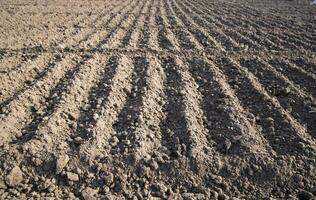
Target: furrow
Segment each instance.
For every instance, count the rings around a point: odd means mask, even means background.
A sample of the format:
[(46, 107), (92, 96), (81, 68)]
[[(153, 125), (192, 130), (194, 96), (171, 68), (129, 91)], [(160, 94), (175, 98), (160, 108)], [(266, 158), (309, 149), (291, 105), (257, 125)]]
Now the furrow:
[(233, 40), (222, 32), (223, 31), (219, 28), (214, 29), (214, 22), (211, 21), (209, 17), (207, 18), (209, 19), (203, 18), (200, 15), (204, 16), (205, 14), (198, 9), (193, 6), (192, 3), (190, 3), (186, 1), (186, 2), (177, 3), (184, 9), (184, 11), (191, 14), (188, 15), (191, 15), (193, 20), (199, 25), (207, 29), (209, 34), (214, 38), (215, 38), (216, 42), (220, 44), (226, 49), (224, 50), (230, 50), (239, 49), (239, 45)]
[(32, 86), (36, 83), (41, 76), (45, 76), (45, 74), (55, 66), (50, 63), (58, 62), (59, 58), (46, 53), (26, 63), (19, 70), (12, 72), (8, 74), (0, 74), (0, 77), (2, 84), (0, 87), (2, 94), (0, 100), (2, 109), (8, 103), (10, 102), (10, 98), (13, 99), (19, 94), (25, 90), (25, 88)]
[[(118, 66), (118, 56), (111, 56), (105, 66), (101, 76), (96, 83), (89, 91), (87, 102), (85, 105), (80, 108), (80, 113), (77, 122), (76, 127), (75, 125), (76, 131), (74, 137), (80, 138), (83, 140), (88, 140), (92, 135), (90, 132), (97, 122), (99, 110), (108, 98), (111, 91), (111, 84), (115, 75), (119, 73), (117, 70)], [(74, 141), (74, 146), (79, 146), (81, 142)]]
[(129, 2), (127, 1), (125, 1), (125, 2), (118, 5), (115, 5), (111, 4), (111, 6), (107, 7), (107, 8), (102, 15), (99, 16), (96, 21), (94, 21), (93, 27), (90, 27), (90, 30), (86, 31), (87, 33), (82, 36), (83, 37), (79, 39), (78, 42), (73, 42), (75, 43), (71, 46), (77, 46), (90, 47), (89, 42), (93, 38), (97, 37), (97, 36), (100, 32), (105, 27), (117, 16), (119, 11), (122, 10), (123, 10), (127, 7)]
[(180, 45), (185, 49), (195, 49), (199, 51), (201, 51), (204, 49), (203, 47), (195, 38), (187, 29), (180, 19), (177, 16), (171, 5), (170, 1), (168, 0), (165, 4), (165, 9), (167, 14), (167, 18), (172, 29), (178, 39)]
[(316, 64), (315, 60), (313, 60), (309, 58), (288, 58), (292, 61), (290, 62), (293, 62), (299, 67), (305, 70), (306, 71), (307, 71), (315, 76), (316, 76)]
[(187, 98), (185, 97), (186, 91), (184, 91), (184, 82), (182, 76), (180, 72), (175, 59), (170, 57), (162, 58), (162, 66), (166, 74), (166, 79), (164, 83), (164, 88), (165, 98), (167, 102), (163, 107), (163, 112), (166, 113), (165, 117), (160, 124), (162, 149), (164, 154), (168, 155), (169, 159), (177, 159), (185, 157), (192, 157), (194, 160), (195, 153), (197, 153), (197, 148), (198, 142), (196, 136), (192, 135), (197, 133), (192, 133), (188, 123), (192, 123), (192, 119), (187, 116), (185, 112), (188, 108), (187, 102)]
[(148, 72), (148, 61), (143, 57), (136, 57), (133, 64), (134, 66), (134, 71), (131, 78), (132, 80), (131, 82), (132, 86), (131, 91), (128, 91), (128, 95), (121, 111), (118, 116), (117, 121), (113, 124), (113, 128), (117, 134), (114, 137), (118, 138), (118, 144), (112, 148), (113, 154), (115, 154), (118, 152), (123, 153), (132, 153), (128, 152), (134, 149), (137, 145), (136, 141), (139, 139), (134, 130), (139, 124), (145, 122), (140, 117), (141, 108), (142, 102), (142, 97), (148, 88), (146, 86), (146, 75)]
[[(101, 13), (95, 16), (97, 17), (93, 18), (95, 17), (89, 17), (87, 23), (87, 20), (83, 20), (79, 23), (76, 25), (79, 29), (72, 34), (72, 37), (64, 37), (61, 41), (57, 42), (56, 43), (56, 44), (61, 43), (63, 43), (58, 45), (64, 48), (72, 46), (76, 46), (82, 42), (82, 39), (84, 42), (86, 38), (95, 33), (94, 30), (98, 27), (103, 23), (103, 19), (110, 11), (117, 12), (122, 5), (126, 2), (123, 3), (119, 1), (114, 1), (116, 2), (109, 2), (109, 6), (105, 7), (106, 9), (101, 11)], [(87, 35), (83, 30), (86, 26), (91, 27), (89, 26), (93, 26), (93, 29), (90, 29), (91, 32)], [(65, 40), (68, 39), (70, 40)]]
[(202, 4), (196, 4), (195, 6), (200, 8), (201, 11), (205, 10), (206, 13), (212, 13), (212, 22), (216, 24), (216, 26), (217, 26), (222, 29), (223, 33), (227, 35), (227, 36), (231, 38), (235, 41), (245, 46), (246, 45), (252, 48), (260, 48), (255, 41), (252, 41), (251, 39), (244, 36), (237, 31), (236, 30), (236, 25), (232, 23), (229, 19), (227, 21), (223, 16), (222, 10), (216, 9), (205, 9), (206, 7)]
[(259, 61), (264, 64), (265, 68), (270, 71), (274, 73), (275, 75), (276, 76), (288, 83), (295, 91), (305, 98), (309, 99), (314, 102), (315, 102), (315, 98), (311, 95), (307, 93), (299, 87), (292, 81), (286, 76), (281, 72), (277, 70), (275, 69), (277, 68), (272, 67), (269, 63), (264, 60), (260, 58), (258, 58)]
[(90, 55), (84, 55), (76, 64), (74, 67), (66, 71), (62, 78), (59, 79), (56, 85), (49, 93), (48, 97), (46, 97), (44, 102), (39, 109), (35, 108), (36, 109), (31, 109), (32, 113), (32, 118), (31, 122), (26, 125), (21, 131), (23, 135), (15, 140), (14, 143), (18, 144), (22, 144), (26, 143), (36, 137), (38, 133), (39, 128), (43, 121), (45, 121), (52, 116), (57, 108), (62, 104), (64, 100), (64, 96), (68, 93), (72, 86), (73, 86), (75, 77), (85, 68), (85, 63), (90, 57)]
[[(73, 15), (69, 15), (73, 18), (71, 19), (67, 19), (63, 20), (59, 19), (58, 23), (64, 23), (60, 25), (58, 25), (54, 24), (54, 26), (50, 26), (45, 30), (41, 31), (46, 35), (47, 35), (47, 38), (43, 38), (40, 42), (40, 46), (46, 47), (57, 46), (64, 42), (65, 41), (78, 33), (78, 26), (83, 22), (89, 19), (89, 17), (81, 14), (80, 16)], [(47, 32), (51, 32), (54, 34), (47, 34)], [(38, 39), (37, 37), (34, 39)], [(56, 29), (56, 30), (53, 29), (57, 28)]]
[[(141, 3), (138, 2), (133, 8), (128, 10), (129, 11), (121, 16), (117, 21), (117, 23), (115, 22), (112, 27), (111, 22), (109, 25), (109, 32), (98, 42), (97, 47), (98, 48), (111, 48), (111, 46), (108, 46), (113, 38), (115, 42), (116, 37), (120, 37), (124, 36), (125, 28), (121, 29), (119, 28), (124, 27), (124, 25), (130, 24), (135, 16), (135, 14), (140, 12), (144, 5), (145, 7), (145, 2), (141, 2)], [(137, 11), (139, 12), (134, 12)], [(121, 34), (120, 32), (121, 30)]]
[(243, 68), (237, 65), (234, 61), (227, 59), (223, 59), (222, 63), (218, 63), (227, 79), (230, 85), (234, 85), (236, 89), (236, 96), (240, 99), (242, 106), (249, 110), (255, 117), (256, 123), (262, 127), (262, 132), (275, 152), (279, 155), (307, 155), (314, 152), (309, 148), (314, 148), (315, 146), (314, 142), (310, 138), (305, 128), (295, 121), (290, 114), (283, 109), (277, 99), (270, 96), (264, 88), (254, 76)]
[(138, 19), (139, 20), (135, 20), (131, 26), (131, 28), (127, 30), (127, 32), (122, 41), (119, 47), (120, 48), (136, 49), (138, 45), (138, 41), (141, 35), (141, 31), (139, 30), (142, 30), (145, 22), (145, 16), (141, 14)]
[(0, 125), (1, 135), (0, 133), (1, 140), (1, 144), (7, 143), (16, 137), (22, 137), (22, 130), (25, 125), (30, 123), (35, 115), (41, 111), (38, 111), (44, 108), (42, 107), (46, 107), (46, 99), (49, 95), (51, 90), (56, 87), (60, 79), (69, 71), (73, 69), (74, 61), (73, 61), (76, 57), (72, 55), (69, 55), (61, 61), (57, 65), (53, 71), (48, 72), (47, 76), (42, 80), (38, 82), (31, 88), (26, 89), (26, 90), (7, 106), (8, 114), (9, 115), (1, 117)]
[(159, 0), (159, 5), (156, 16), (156, 24), (159, 26), (158, 39), (159, 44), (160, 48), (165, 49), (169, 49), (179, 51), (181, 49), (179, 44), (178, 41), (173, 33), (170, 29), (170, 27), (166, 18), (166, 14), (164, 8), (164, 4), (165, 2), (161, 0)]
[(285, 75), (296, 84), (298, 85), (300, 89), (306, 91), (315, 97), (316, 97), (316, 80), (315, 76), (312, 75), (305, 72), (307, 71), (304, 70), (299, 68), (291, 63), (283, 59), (277, 58), (273, 58), (268, 61), (271, 66), (273, 66), (276, 70)]
[[(311, 38), (303, 31), (301, 31), (307, 28), (305, 27), (298, 28), (297, 26), (288, 26), (289, 24), (279, 20), (278, 18), (277, 23), (270, 19), (264, 19), (264, 21), (260, 21), (255, 23), (264, 30), (280, 30), (282, 31), (282, 35), (286, 35), (290, 38), (295, 38), (295, 42), (297, 42), (303, 44), (308, 48), (309, 48), (316, 44), (315, 43), (312, 38)], [(235, 11), (235, 12), (232, 13), (239, 16), (243, 16), (240, 13)], [(247, 17), (248, 16), (244, 17), (246, 19)], [(310, 44), (312, 45), (307, 45)]]
[[(224, 27), (222, 23), (226, 25), (233, 26), (231, 29), (236, 29), (235, 25), (230, 22), (233, 21), (237, 21), (236, 19), (232, 19), (231, 21), (228, 21), (222, 18), (222, 14), (218, 14), (220, 15), (215, 17), (218, 19), (216, 21), (214, 17), (212, 19), (215, 24), (225, 30), (223, 31), (229, 35), (235, 36), (232, 38), (238, 38), (236, 39), (240, 41), (238, 42), (246, 43), (251, 46), (256, 46), (256, 42), (257, 43), (259, 44), (264, 43), (263, 47), (264, 47), (280, 50), (281, 47), (277, 44), (276, 44), (266, 37), (267, 33), (262, 31), (260, 26), (256, 25), (254, 28), (255, 31), (251, 31), (250, 33), (247, 31), (241, 31), (246, 33), (246, 34), (250, 36), (248, 38), (244, 36), (239, 33), (240, 32), (239, 30), (235, 32), (230, 30), (226, 27)], [(254, 23), (246, 19), (243, 20), (245, 21), (247, 26), (254, 26), (253, 25)], [(201, 7), (201, 5), (197, 4), (195, 5), (200, 8), (201, 8), (201, 11), (206, 9), (204, 8), (206, 7)], [(206, 18), (210, 19), (209, 15), (203, 14), (203, 17)], [(259, 39), (258, 37), (255, 33), (255, 32), (259, 33)], [(249, 38), (253, 39), (251, 40), (247, 39)], [(205, 12), (208, 13), (207, 9)], [(249, 27), (244, 28), (249, 29)]]
[(189, 61), (189, 70), (196, 83), (198, 84), (199, 89), (198, 89), (202, 96), (201, 104), (205, 115), (204, 123), (208, 130), (209, 134), (209, 142), (212, 146), (214, 148), (221, 153), (232, 155), (238, 155), (250, 153), (255, 153), (272, 154), (274, 153), (266, 140), (256, 133), (260, 133), (259, 127), (258, 127), (253, 123), (254, 117), (243, 108), (231, 86), (227, 83), (225, 78), (222, 73), (214, 64), (207, 60), (206, 60), (196, 58)]
[(202, 160), (207, 158), (206, 154), (210, 154), (211, 150), (207, 137), (208, 137), (208, 132), (203, 122), (204, 115), (203, 111), (201, 107), (201, 94), (198, 90), (198, 85), (192, 77), (189, 71), (188, 65), (184, 63), (181, 59), (177, 58), (175, 60), (176, 68), (180, 74), (181, 81), (182, 87), (180, 93), (182, 97), (183, 105), (183, 114), (185, 119), (185, 123), (187, 127), (187, 133), (183, 132), (182, 134), (188, 134), (190, 139), (190, 145), (186, 146), (190, 157), (193, 157), (194, 161)]
[(107, 41), (106, 47), (111, 49), (112, 48), (118, 48), (124, 39), (125, 36), (128, 35), (128, 31), (131, 30), (133, 30), (133, 25), (139, 20), (142, 15), (142, 14), (146, 8), (147, 7), (149, 6), (149, 1), (147, 1), (142, 5), (133, 10), (133, 12), (136, 14), (131, 16), (123, 22), (121, 26), (118, 28), (117, 32), (110, 37), (108, 43)]
[(113, 124), (115, 123), (118, 118), (118, 116), (122, 109), (130, 92), (132, 87), (131, 82), (131, 78), (133, 71), (134, 66), (131, 59), (123, 54), (121, 57), (111, 84), (107, 98), (102, 102), (100, 107), (94, 115), (95, 121), (94, 126), (89, 129), (89, 135), (87, 139), (80, 147), (81, 154), (87, 155), (89, 159), (93, 159), (96, 155), (101, 155), (105, 152), (108, 152), (113, 144), (114, 144), (112, 140), (108, 140), (116, 134), (113, 128)]
[(150, 3), (149, 7), (147, 7), (146, 11), (140, 20), (138, 21), (140, 26), (139, 27), (134, 35), (134, 40), (133, 44), (136, 44), (133, 46), (137, 47), (137, 43), (139, 47), (143, 49), (148, 48), (150, 37), (150, 30), (149, 26), (150, 14), (152, 11), (154, 2), (155, 1), (151, 0)]
[(104, 10), (103, 8), (100, 13), (94, 16), (90, 17), (88, 21), (84, 21), (80, 24), (78, 26), (79, 30), (77, 34), (65, 41), (63, 45), (61, 46), (68, 47), (74, 47), (81, 43), (85, 41), (94, 34), (95, 34), (99, 27), (101, 27), (106, 19), (111, 19), (110, 15), (112, 15), (123, 6), (125, 2), (117, 1), (111, 1), (108, 6), (104, 6)]
[(155, 154), (156, 150), (160, 148), (161, 135), (161, 131), (159, 125), (163, 118), (164, 114), (162, 110), (164, 99), (163, 88), (163, 84), (166, 78), (163, 69), (159, 60), (155, 57), (147, 57), (146, 59), (148, 62), (148, 69), (146, 75), (146, 89), (143, 94), (141, 98), (141, 107), (138, 119), (138, 124), (133, 131), (133, 133), (137, 139), (133, 153), (135, 158), (141, 158), (145, 157), (149, 154)]
[[(306, 29), (308, 30), (307, 27), (303, 27), (303, 26), (298, 24), (297, 22), (292, 20), (288, 20), (282, 17), (278, 16), (271, 12), (269, 16), (264, 15), (264, 13), (257, 10), (253, 7), (247, 7), (241, 6), (237, 4), (233, 4), (235, 9), (231, 9), (233, 8), (228, 5), (227, 10), (234, 14), (237, 13), (245, 18), (247, 18), (264, 19), (257, 22), (260, 23), (260, 26), (270, 29), (273, 28), (278, 27), (284, 30), (288, 28), (292, 30), (292, 31), (301, 32)], [(225, 4), (222, 5), (225, 6)], [(244, 12), (239, 12), (242, 11)]]
[(27, 145), (33, 148), (33, 150), (40, 152), (44, 149), (49, 152), (53, 152), (57, 155), (58, 150), (69, 150), (69, 142), (73, 141), (80, 142), (76, 136), (76, 120), (78, 119), (80, 112), (80, 108), (84, 106), (87, 103), (90, 90), (103, 72), (104, 68), (104, 63), (107, 59), (106, 55), (96, 54), (82, 65), (80, 70), (73, 78), (67, 87), (70, 88), (62, 96), (60, 99), (60, 103), (54, 108), (50, 116), (47, 115), (37, 126), (37, 130), (34, 130), (36, 135), (34, 135), (32, 140), (29, 141)]
[(148, 47), (149, 49), (158, 50), (159, 48), (159, 33), (161, 37), (162, 35), (161, 28), (157, 29), (158, 25), (156, 22), (157, 17), (157, 13), (159, 13), (159, 7), (158, 9), (159, 3), (158, 5), (159, 1), (154, 1), (153, 4), (151, 11), (150, 9), (149, 18), (149, 36)]
[(183, 97), (181, 93), (182, 87), (181, 75), (180, 75), (174, 60), (173, 58), (163, 58), (161, 62), (162, 62), (162, 66), (165, 72), (166, 76), (165, 82), (163, 83), (164, 87), (164, 92), (166, 101), (167, 101), (163, 108), (163, 112), (166, 113), (164, 120), (160, 123), (161, 137), (163, 149), (170, 159), (175, 159), (181, 156), (188, 156), (188, 150), (191, 146), (191, 141), (188, 133), (184, 110)]
[(89, 35), (82, 41), (81, 40), (78, 46), (84, 48), (89, 48), (91, 47), (96, 48), (100, 48), (106, 41), (110, 37), (114, 30), (116, 30), (118, 26), (123, 23), (124, 19), (125, 19), (131, 14), (132, 10), (136, 8), (136, 7), (139, 2), (139, 0), (137, 1), (133, 1), (129, 4), (128, 0), (127, 2), (126, 0), (125, 4), (121, 5), (120, 6), (115, 8), (112, 13), (110, 13), (111, 16), (107, 18), (106, 22), (102, 23), (102, 25), (95, 28), (93, 32)]
[(217, 43), (215, 39), (208, 34), (207, 30), (206, 30), (202, 27), (196, 24), (192, 19), (192, 18), (187, 15), (178, 4), (177, 1), (173, 0), (171, 3), (175, 12), (179, 17), (182, 21), (186, 27), (191, 33), (195, 35), (196, 40), (198, 40), (204, 47), (205, 48), (214, 48), (214, 47), (221, 50), (222, 51), (224, 51), (223, 47), (219, 46), (221, 45)]
[(241, 66), (247, 68), (248, 72), (254, 74), (251, 76), (256, 76), (260, 82), (265, 88), (265, 89), (271, 96), (275, 96), (278, 100), (283, 108), (293, 116), (296, 120), (302, 124), (306, 124), (306, 129), (315, 139), (316, 135), (316, 112), (313, 112), (314, 109), (312, 100), (307, 97), (303, 95), (295, 88), (294, 88), (283, 79), (277, 76), (273, 72), (268, 70), (265, 65), (257, 60), (253, 59), (242, 59)]

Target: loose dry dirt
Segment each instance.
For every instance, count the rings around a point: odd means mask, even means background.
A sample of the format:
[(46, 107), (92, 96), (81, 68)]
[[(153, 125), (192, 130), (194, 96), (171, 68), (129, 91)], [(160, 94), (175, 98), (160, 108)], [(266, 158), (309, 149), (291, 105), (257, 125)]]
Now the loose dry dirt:
[(200, 199), (316, 199), (316, 185), (316, 6), (310, 6), (308, 1), (256, 0), (234, 1), (172, 0), (42, 1), (0, 0), (0, 199)]

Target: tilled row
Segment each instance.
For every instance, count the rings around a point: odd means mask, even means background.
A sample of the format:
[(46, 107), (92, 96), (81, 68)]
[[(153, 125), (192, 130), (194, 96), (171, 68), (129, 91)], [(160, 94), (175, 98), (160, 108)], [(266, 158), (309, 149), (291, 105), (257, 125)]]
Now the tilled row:
[[(94, 13), (85, 7), (72, 12), (62, 3), (52, 10), (63, 7), (60, 11), (68, 21), (64, 32), (55, 31), (62, 25), (55, 13), (36, 13), (37, 6), (25, 5), (29, 11), (18, 8), (10, 20), (10, 5), (3, 5), (4, 14), (9, 21), (2, 26), (9, 28), (9, 22), (26, 27), (33, 24), (21, 19), (21, 15), (30, 15), (44, 23), (52, 22), (57, 27), (49, 28), (53, 33), (44, 39), (39, 39), (41, 45), (35, 46), (11, 45), (13, 38), (2, 44), (0, 63), (1, 92), (0, 97), (0, 187), (0, 197), (42, 197), (71, 198), (77, 197), (87, 199), (114, 195), (123, 198), (137, 197), (141, 199), (150, 197), (195, 199), (228, 199), (227, 195), (250, 199), (260, 199), (271, 195), (278, 198), (289, 198), (293, 195), (310, 195), (316, 180), (314, 171), (316, 150), (316, 100), (316, 64), (313, 54), (315, 44), (311, 21), (306, 22), (306, 28), (301, 24), (275, 14), (267, 16), (257, 7), (245, 6), (232, 2), (225, 2), (162, 0), (109, 1), (98, 8), (100, 1), (90, 8), (98, 7)], [(33, 38), (45, 38), (44, 32), (35, 29), (31, 34)], [(8, 37), (1, 32), (0, 37)], [(20, 175), (27, 172), (28, 177)]]
[[(248, 158), (260, 156), (260, 160), (265, 160), (267, 166), (275, 167), (273, 160), (285, 156), (290, 156), (297, 161), (310, 162), (307, 158), (315, 156), (314, 109), (313, 96), (309, 93), (297, 88), (298, 86), (262, 58), (230, 58), (224, 57), (202, 58), (189, 58), (149, 55), (145, 56), (105, 55), (96, 52), (95, 54), (78, 56), (70, 54), (62, 57), (54, 70), (48, 72), (47, 76), (25, 90), (15, 99), (5, 106), (7, 111), (2, 114), (1, 123), (1, 145), (24, 150), (24, 157), (30, 155), (40, 157), (48, 154), (52, 156), (68, 154), (73, 161), (82, 157), (88, 161), (110, 157), (117, 159), (134, 167), (150, 158), (157, 162), (161, 159), (173, 167), (175, 161), (187, 162), (182, 169), (189, 173), (204, 170), (215, 159), (221, 159), (225, 162), (245, 162)], [(186, 170), (194, 162), (192, 172)], [(224, 160), (231, 157), (236, 161)], [(210, 170), (216, 170), (217, 163)]]

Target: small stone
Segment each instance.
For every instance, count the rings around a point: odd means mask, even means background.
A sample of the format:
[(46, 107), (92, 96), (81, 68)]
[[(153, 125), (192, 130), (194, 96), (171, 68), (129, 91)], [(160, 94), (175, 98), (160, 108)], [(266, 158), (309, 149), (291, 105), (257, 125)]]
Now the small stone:
[(17, 166), (15, 166), (8, 175), (7, 175), (5, 180), (7, 185), (11, 186), (12, 187), (16, 186), (22, 182), (23, 178), (23, 173), (19, 167)]
[(56, 173), (59, 174), (61, 173), (63, 169), (67, 164), (69, 160), (69, 156), (67, 155), (61, 155), (57, 158), (56, 165)]
[(103, 188), (103, 192), (107, 193), (111, 190), (110, 189), (109, 187), (105, 185)]
[(79, 177), (76, 173), (68, 172), (67, 171), (67, 176), (68, 180), (73, 181), (79, 181)]
[(112, 173), (109, 173), (106, 177), (105, 175), (104, 181), (107, 186), (110, 186), (114, 181), (114, 177)]
[(74, 141), (76, 144), (81, 144), (83, 142), (83, 138), (82, 138), (78, 136), (78, 137), (75, 138)]
[(96, 112), (93, 116), (93, 119), (96, 120), (100, 117), (99, 116)]
[(115, 136), (113, 136), (110, 141), (110, 144), (112, 147), (117, 145), (119, 141), (119, 139)]
[(275, 125), (274, 124), (274, 119), (271, 117), (267, 117), (269, 118), (266, 118), (267, 123), (271, 126)]
[(226, 139), (224, 145), (224, 147), (226, 151), (229, 150), (232, 144), (230, 140)]
[(93, 189), (89, 187), (87, 187), (81, 191), (81, 194), (84, 199), (85, 200), (94, 200), (95, 198), (96, 193), (97, 195), (98, 190)]

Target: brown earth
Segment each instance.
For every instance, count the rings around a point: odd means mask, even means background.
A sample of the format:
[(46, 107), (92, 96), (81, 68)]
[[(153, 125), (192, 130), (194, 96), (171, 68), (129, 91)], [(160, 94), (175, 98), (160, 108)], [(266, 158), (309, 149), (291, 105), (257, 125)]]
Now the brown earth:
[(176, 0), (37, 1), (0, 0), (0, 199), (227, 199), (316, 199), (316, 6), (310, 6), (308, 1), (254, 0), (236, 1)]

